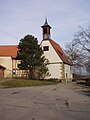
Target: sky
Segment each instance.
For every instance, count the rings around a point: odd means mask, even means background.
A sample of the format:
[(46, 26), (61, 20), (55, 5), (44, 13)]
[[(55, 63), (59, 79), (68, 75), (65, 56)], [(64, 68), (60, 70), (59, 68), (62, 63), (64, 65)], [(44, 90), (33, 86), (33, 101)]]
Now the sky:
[(28, 34), (35, 36), (38, 39), (39, 43), (41, 42), (42, 38), (42, 31), (41, 27), (44, 23), (45, 19), (45, 15), (46, 17), (47, 15), (48, 23), (52, 28), (51, 33), (51, 38), (59, 44), (63, 49), (65, 46), (65, 44), (70, 42), (73, 40), (74, 36), (80, 29), (78, 26), (82, 26), (84, 28), (88, 28), (86, 27), (90, 26), (90, 0), (0, 0), (0, 45), (18, 45), (21, 38)]

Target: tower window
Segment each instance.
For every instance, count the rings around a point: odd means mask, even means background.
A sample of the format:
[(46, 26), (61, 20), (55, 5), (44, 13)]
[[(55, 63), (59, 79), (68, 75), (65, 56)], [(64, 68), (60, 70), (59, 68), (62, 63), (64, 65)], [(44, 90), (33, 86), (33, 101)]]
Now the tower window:
[(45, 51), (49, 51), (49, 46), (44, 46), (43, 49)]
[(44, 28), (44, 34), (47, 34), (47, 28)]

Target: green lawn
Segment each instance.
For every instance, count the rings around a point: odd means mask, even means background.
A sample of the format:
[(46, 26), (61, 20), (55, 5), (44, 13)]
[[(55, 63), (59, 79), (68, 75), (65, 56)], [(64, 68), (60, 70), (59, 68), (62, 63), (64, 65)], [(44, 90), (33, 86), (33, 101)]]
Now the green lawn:
[(18, 80), (20, 79), (15, 80), (11, 79), (13, 80), (4, 81), (0, 83), (0, 86), (4, 88), (9, 88), (18, 87), (22, 87), (35, 86), (47, 85), (58, 84), (59, 82), (58, 81), (48, 80)]

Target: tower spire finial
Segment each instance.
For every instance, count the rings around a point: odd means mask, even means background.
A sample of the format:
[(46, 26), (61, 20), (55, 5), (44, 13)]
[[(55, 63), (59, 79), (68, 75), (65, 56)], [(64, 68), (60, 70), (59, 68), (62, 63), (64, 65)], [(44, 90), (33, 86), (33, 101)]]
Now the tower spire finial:
[(43, 40), (51, 39), (50, 38), (50, 31), (51, 27), (48, 23), (47, 20), (47, 16), (45, 16), (45, 22), (43, 26), (41, 26), (43, 31)]
[(48, 25), (47, 19), (47, 15), (45, 15), (45, 24), (43, 25)]

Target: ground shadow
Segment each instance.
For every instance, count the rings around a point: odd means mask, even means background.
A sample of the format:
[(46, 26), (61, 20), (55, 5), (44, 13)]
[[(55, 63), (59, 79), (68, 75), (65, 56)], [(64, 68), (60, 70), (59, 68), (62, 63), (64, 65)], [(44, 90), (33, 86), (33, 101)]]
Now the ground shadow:
[(79, 93), (87, 96), (90, 96), (90, 90), (83, 90), (79, 91)]

